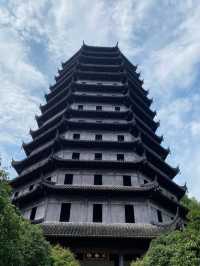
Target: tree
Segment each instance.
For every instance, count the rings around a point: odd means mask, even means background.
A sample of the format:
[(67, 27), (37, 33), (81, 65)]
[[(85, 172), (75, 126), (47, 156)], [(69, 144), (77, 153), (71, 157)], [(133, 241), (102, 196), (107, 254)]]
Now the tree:
[(11, 193), (11, 189), (7, 181), (7, 175), (5, 171), (0, 166), (0, 266), (50, 266), (50, 247), (49, 243), (45, 240), (43, 236), (42, 231), (38, 225), (32, 225), (21, 216), (17, 208), (11, 203), (10, 199)]
[(77, 260), (75, 260), (74, 256), (69, 249), (65, 249), (58, 245), (57, 245), (53, 247), (52, 246), (51, 253), (52, 266), (79, 266), (79, 264)]
[(132, 263), (132, 266), (155, 266), (153, 265), (162, 266), (178, 266), (182, 265), (187, 266), (200, 266), (200, 203), (196, 199), (192, 198), (184, 197), (182, 202), (185, 206), (189, 208), (188, 219), (188, 225), (181, 231), (176, 231), (163, 235), (152, 241), (149, 250), (143, 258), (136, 261)]

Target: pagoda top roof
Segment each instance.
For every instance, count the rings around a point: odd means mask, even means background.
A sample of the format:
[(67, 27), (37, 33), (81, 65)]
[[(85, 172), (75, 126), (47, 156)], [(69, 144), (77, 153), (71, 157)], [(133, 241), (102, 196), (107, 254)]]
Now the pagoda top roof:
[(84, 40), (82, 46), (83, 49), (87, 49), (97, 51), (95, 50), (104, 51), (109, 51), (118, 50), (118, 41), (115, 46), (97, 46), (87, 45)]

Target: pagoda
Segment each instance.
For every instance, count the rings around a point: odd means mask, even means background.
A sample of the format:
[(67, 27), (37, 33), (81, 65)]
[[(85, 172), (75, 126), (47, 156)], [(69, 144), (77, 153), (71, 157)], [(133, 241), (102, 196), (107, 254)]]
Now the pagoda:
[(52, 243), (58, 243), (71, 249), (76, 255), (82, 265), (87, 266), (93, 265), (116, 266), (129, 265), (131, 261), (144, 254), (148, 248), (151, 240), (164, 232), (184, 226), (187, 211), (180, 203), (180, 199), (184, 196), (187, 186), (180, 186), (173, 181), (180, 169), (171, 166), (165, 161), (170, 151), (162, 146), (163, 137), (155, 133), (160, 124), (153, 119), (157, 113), (150, 108), (152, 101), (148, 95), (148, 91), (143, 88), (143, 83), (137, 70), (137, 66), (133, 65), (123, 54), (117, 46), (111, 47), (103, 47), (89, 46), (83, 43), (79, 51), (63, 64), (55, 79), (55, 84), (51, 86), (49, 93), (45, 95), (46, 103), (40, 106), (41, 115), (35, 117), (39, 128), (30, 132), (32, 139), (29, 143), (22, 143), (27, 158), (20, 161), (11, 161), (18, 175), (11, 182), (13, 189), (12, 201), (20, 210), (24, 217), (35, 223), (41, 224), (45, 236)]

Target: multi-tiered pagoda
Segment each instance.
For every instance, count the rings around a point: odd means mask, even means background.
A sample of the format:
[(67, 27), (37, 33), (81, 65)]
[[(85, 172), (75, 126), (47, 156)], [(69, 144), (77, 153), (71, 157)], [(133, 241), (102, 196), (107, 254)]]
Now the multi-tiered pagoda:
[(181, 226), (184, 221), (187, 210), (179, 202), (185, 193), (186, 188), (176, 184), (173, 179), (180, 169), (171, 167), (165, 160), (170, 150), (160, 146), (163, 138), (155, 133), (159, 125), (154, 119), (156, 112), (150, 109), (152, 101), (148, 96), (148, 91), (142, 88), (143, 83), (136, 69), (120, 51), (118, 47), (94, 47), (83, 44), (80, 50), (70, 59), (62, 65), (62, 69), (55, 78), (56, 82), (45, 97), (46, 103), (40, 106), (41, 115), (36, 117), (38, 129), (30, 132), (33, 141), (22, 144), (27, 157), (21, 161), (13, 161), (13, 166), (19, 175), (11, 183), (14, 190), (13, 201), (20, 209), (23, 215), (34, 223), (40, 223), (47, 239), (54, 243), (59, 243), (72, 249), (84, 266), (95, 265), (127, 265), (130, 261), (143, 254), (147, 249), (151, 240), (161, 233)]

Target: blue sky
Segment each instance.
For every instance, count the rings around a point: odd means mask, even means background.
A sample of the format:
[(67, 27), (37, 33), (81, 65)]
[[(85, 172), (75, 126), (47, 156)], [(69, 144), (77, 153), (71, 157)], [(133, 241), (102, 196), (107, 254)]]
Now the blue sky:
[(144, 83), (144, 88), (150, 90), (150, 96), (155, 100), (151, 109), (156, 109), (158, 113), (156, 120), (161, 120), (161, 125), (157, 133), (165, 135), (163, 145), (171, 148), (171, 153), (167, 160), (174, 166), (180, 165), (181, 173), (174, 179), (181, 185), (187, 182), (189, 194), (200, 199), (200, 80), (199, 76), (200, 62), (200, 7), (199, 0), (139, 0), (114, 0), (95, 0), (91, 1), (81, 0), (0, 0), (0, 137), (0, 151), (3, 165), (7, 167), (12, 178), (16, 175), (10, 166), (11, 158), (18, 159), (23, 158), (24, 154), (21, 148), (22, 141), (30, 141), (29, 130), (37, 127), (34, 118), (35, 114), (39, 114), (39, 104), (44, 102), (44, 95), (48, 90), (49, 85), (54, 83), (54, 77), (57, 73), (57, 69), (61, 67), (61, 62), (65, 61), (79, 49), (84, 39), (87, 44), (95, 45), (114, 46), (118, 40), (121, 51), (135, 64), (138, 64)]

